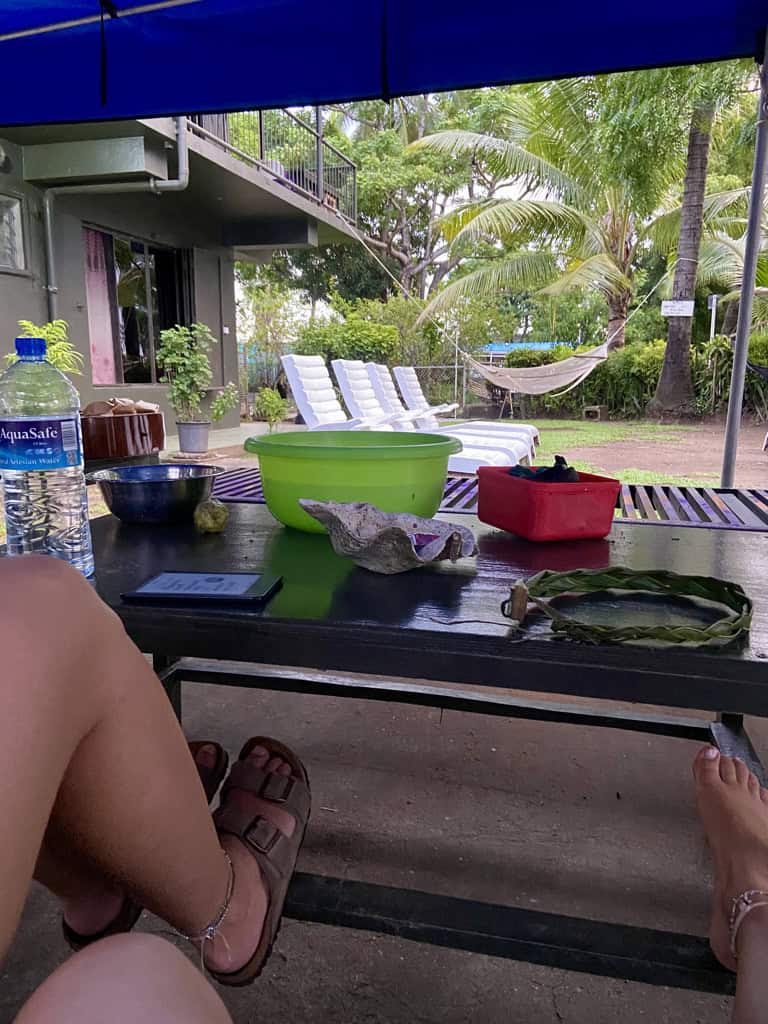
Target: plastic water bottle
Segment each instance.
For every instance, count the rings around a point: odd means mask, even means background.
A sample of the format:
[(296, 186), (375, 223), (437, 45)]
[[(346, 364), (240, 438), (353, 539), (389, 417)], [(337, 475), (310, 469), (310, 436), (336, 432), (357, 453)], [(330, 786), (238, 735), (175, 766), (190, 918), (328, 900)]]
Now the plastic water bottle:
[(7, 535), (7, 555), (43, 553), (69, 562), (88, 577), (94, 569), (83, 464), (78, 393), (68, 379), (46, 360), (46, 341), (39, 338), (18, 338), (15, 344), (18, 360), (0, 375), (0, 463)]

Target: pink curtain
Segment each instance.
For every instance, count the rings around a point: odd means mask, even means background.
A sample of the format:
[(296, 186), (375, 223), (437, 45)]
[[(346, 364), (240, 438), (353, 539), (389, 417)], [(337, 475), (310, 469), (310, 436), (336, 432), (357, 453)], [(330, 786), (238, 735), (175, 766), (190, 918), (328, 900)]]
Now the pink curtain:
[(86, 295), (93, 385), (118, 383), (115, 362), (115, 349), (113, 335), (113, 321), (108, 280), (109, 268), (105, 244), (106, 238), (101, 232), (85, 227), (84, 232)]

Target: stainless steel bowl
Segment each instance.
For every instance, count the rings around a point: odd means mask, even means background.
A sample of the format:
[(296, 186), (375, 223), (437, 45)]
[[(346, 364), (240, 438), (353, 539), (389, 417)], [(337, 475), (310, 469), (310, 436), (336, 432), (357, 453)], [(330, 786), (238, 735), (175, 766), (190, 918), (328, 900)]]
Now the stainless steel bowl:
[(105, 502), (114, 516), (127, 523), (160, 524), (191, 522), (196, 505), (210, 497), (214, 478), (223, 469), (214, 466), (178, 463), (120, 467), (98, 470), (87, 475), (87, 483), (98, 483)]

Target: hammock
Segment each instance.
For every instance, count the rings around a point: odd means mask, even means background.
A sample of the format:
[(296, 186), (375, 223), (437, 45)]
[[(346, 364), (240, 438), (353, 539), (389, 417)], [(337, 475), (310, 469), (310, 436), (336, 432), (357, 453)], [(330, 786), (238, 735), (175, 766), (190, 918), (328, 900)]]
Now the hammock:
[(481, 364), (465, 353), (462, 353), (470, 367), (494, 386), (513, 393), (539, 395), (557, 391), (561, 394), (568, 392), (584, 381), (595, 368), (608, 357), (608, 342), (587, 352), (575, 355), (554, 363), (535, 367), (515, 368), (495, 367)]

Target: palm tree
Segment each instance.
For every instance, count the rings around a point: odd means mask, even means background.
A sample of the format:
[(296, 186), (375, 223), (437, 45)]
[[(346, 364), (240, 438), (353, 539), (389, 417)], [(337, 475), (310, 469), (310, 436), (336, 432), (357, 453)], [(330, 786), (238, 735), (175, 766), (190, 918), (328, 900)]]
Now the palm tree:
[(653, 224), (648, 212), (681, 170), (681, 154), (665, 149), (664, 159), (646, 169), (645, 189), (635, 189), (631, 171), (622, 179), (603, 151), (605, 135), (597, 113), (606, 81), (577, 79), (516, 90), (509, 95), (504, 138), (465, 131), (441, 131), (415, 143), (452, 155), (470, 155), (490, 168), (496, 177), (506, 176), (512, 194), (465, 204), (446, 221), (443, 228), (455, 251), (472, 251), (481, 243), (495, 245), (494, 256), (476, 270), (449, 283), (427, 307), (427, 315), (445, 309), (469, 295), (498, 293), (499, 289), (535, 290), (540, 295), (555, 297), (571, 289), (589, 287), (602, 293), (608, 308), (608, 338), (611, 349), (623, 345), (626, 320), (634, 292), (634, 277), (639, 254), (649, 247)]
[[(711, 134), (715, 113), (714, 102), (707, 102), (694, 108), (688, 136), (688, 152), (685, 173), (672, 298), (678, 300), (694, 300), (701, 238), (704, 222), (704, 207)], [(661, 373), (653, 399), (649, 404), (649, 412), (657, 414), (672, 411), (691, 415), (696, 409), (690, 362), (690, 350), (693, 320), (691, 316), (677, 317), (669, 319), (666, 351)]]

